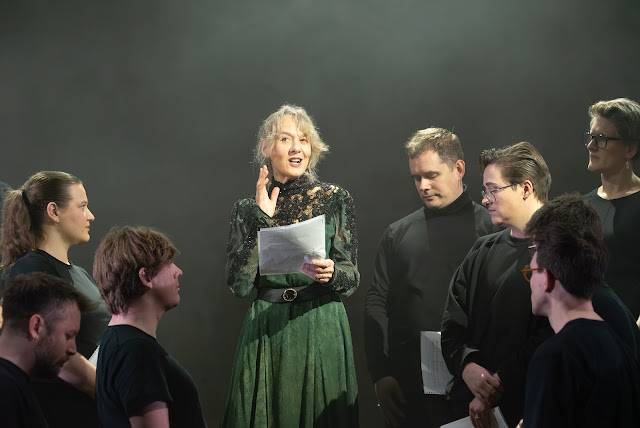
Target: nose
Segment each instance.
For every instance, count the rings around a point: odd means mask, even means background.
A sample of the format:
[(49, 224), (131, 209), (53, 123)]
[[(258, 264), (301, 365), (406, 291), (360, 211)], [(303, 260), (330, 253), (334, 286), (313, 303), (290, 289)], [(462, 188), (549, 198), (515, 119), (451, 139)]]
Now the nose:
[(301, 146), (299, 138), (297, 136), (291, 139), (291, 144), (289, 152), (293, 154), (293, 153), (297, 153), (301, 151)]
[(88, 221), (92, 221), (95, 220), (95, 217), (91, 211), (87, 208), (87, 219)]
[(586, 148), (590, 151), (594, 151), (598, 149), (598, 146), (596, 142), (595, 143), (595, 138), (592, 138), (588, 141), (590, 142), (586, 144)]
[(183, 275), (183, 271), (178, 267), (174, 263), (174, 265), (176, 269), (176, 277), (179, 277)]
[(71, 356), (75, 355), (77, 352), (76, 341), (74, 340), (76, 339), (72, 340), (68, 349), (67, 350), (67, 354)]
[(432, 187), (432, 185), (431, 180), (424, 178), (422, 178), (420, 184), (420, 190), (423, 191), (427, 191), (431, 189)]
[(483, 205), (488, 207), (491, 203), (491, 202), (486, 194), (483, 194), (481, 202), (482, 204)]

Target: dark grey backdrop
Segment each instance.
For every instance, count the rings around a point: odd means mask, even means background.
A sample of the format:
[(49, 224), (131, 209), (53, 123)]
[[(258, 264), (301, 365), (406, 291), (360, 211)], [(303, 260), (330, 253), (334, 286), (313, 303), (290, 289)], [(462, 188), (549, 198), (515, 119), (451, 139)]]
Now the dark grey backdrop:
[(478, 201), (481, 181), (476, 160), (481, 149), (527, 140), (535, 144), (547, 159), (553, 176), (552, 196), (571, 190), (585, 192), (598, 184), (598, 177), (586, 172), (587, 155), (580, 136), (588, 124), (586, 109), (595, 100), (624, 96), (640, 100), (639, 74), (640, 14), (638, 1), (463, 1), (459, 0), (355, 1), (109, 1), (4, 1), (0, 15), (0, 83), (1, 145), (0, 180), (17, 187), (37, 170), (56, 169), (72, 172), (84, 180), (95, 218), (91, 243), (72, 250), (73, 261), (89, 269), (98, 240), (115, 224), (148, 224), (168, 232), (182, 252), (176, 262), (184, 270), (181, 306), (164, 316), (158, 340), (191, 372), (198, 384), (208, 423), (217, 427), (223, 408), (238, 334), (250, 299), (235, 299), (224, 285), (225, 248), (230, 210), (235, 199), (252, 195), (257, 168), (251, 165), (251, 154), (259, 122), (286, 101), (302, 105), (314, 116), (332, 152), (319, 168), (323, 180), (338, 183), (353, 193), (357, 207), (362, 283), (355, 295), (345, 301), (351, 324), (359, 379), (362, 426), (381, 426), (363, 352), (362, 311), (378, 240), (387, 224), (419, 207), (401, 144), (416, 130), (432, 125), (453, 129), (460, 137), (467, 155), (467, 184)]

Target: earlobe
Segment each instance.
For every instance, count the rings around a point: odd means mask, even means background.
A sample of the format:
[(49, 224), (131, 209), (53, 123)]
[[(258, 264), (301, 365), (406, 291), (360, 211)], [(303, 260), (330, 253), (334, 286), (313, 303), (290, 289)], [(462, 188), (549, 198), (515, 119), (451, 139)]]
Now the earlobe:
[(544, 271), (545, 275), (545, 280), (544, 289), (545, 293), (551, 293), (555, 287), (555, 283), (556, 279), (552, 273), (545, 269)]
[(455, 166), (456, 169), (458, 174), (458, 179), (461, 181), (465, 174), (465, 167), (466, 169), (465, 163), (464, 161), (459, 159), (459, 160), (456, 161)]
[(59, 223), (58, 213), (57, 208), (57, 204), (54, 202), (49, 202), (47, 205), (46, 209), (47, 215), (54, 223)]
[(30, 342), (34, 342), (43, 334), (43, 330), (45, 327), (44, 320), (40, 314), (35, 314), (30, 317), (28, 324), (28, 333)]
[(265, 158), (269, 158), (270, 154), (270, 146), (266, 140), (265, 139), (261, 139), (260, 145), (260, 149), (262, 154)]

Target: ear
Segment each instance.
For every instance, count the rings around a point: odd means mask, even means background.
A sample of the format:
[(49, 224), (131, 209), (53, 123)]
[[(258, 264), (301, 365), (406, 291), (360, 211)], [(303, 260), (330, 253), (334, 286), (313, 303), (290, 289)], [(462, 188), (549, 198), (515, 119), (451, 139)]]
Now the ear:
[(57, 203), (53, 202), (49, 202), (47, 205), (46, 210), (47, 215), (49, 219), (55, 223), (59, 223)]
[(455, 162), (454, 167), (458, 180), (462, 180), (465, 174), (466, 168), (465, 162), (464, 161), (459, 159)]
[(34, 314), (29, 318), (28, 325), (28, 336), (29, 340), (34, 341), (41, 337), (45, 335), (46, 330), (46, 326), (44, 322), (44, 318), (39, 314)]
[(523, 199), (527, 200), (526, 199), (533, 196), (534, 189), (533, 186), (532, 182), (530, 180), (526, 180), (522, 183), (523, 193)]
[(147, 276), (147, 272), (145, 267), (139, 269), (139, 278), (142, 284), (146, 287), (150, 289), (152, 287), (152, 283), (150, 277), (148, 280)]
[(638, 150), (639, 143), (635, 142), (637, 143), (630, 144), (626, 144), (627, 160), (631, 161), (636, 154), (637, 154)]
[(556, 285), (556, 283), (555, 285), (556, 280), (555, 276), (549, 271), (545, 269), (544, 271), (545, 275), (545, 279), (544, 290), (545, 293), (551, 293), (554, 289)]
[(271, 153), (272, 144), (269, 144), (265, 139), (261, 139), (260, 145), (260, 149), (262, 154), (265, 158), (269, 158)]

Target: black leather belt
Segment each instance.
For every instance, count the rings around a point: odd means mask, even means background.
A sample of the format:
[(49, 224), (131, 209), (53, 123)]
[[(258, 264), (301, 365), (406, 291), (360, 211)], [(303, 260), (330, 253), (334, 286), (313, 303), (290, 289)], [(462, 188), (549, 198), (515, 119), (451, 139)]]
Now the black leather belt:
[(307, 301), (333, 292), (333, 290), (316, 283), (310, 285), (285, 288), (262, 288), (258, 290), (257, 298), (272, 303), (285, 303)]

